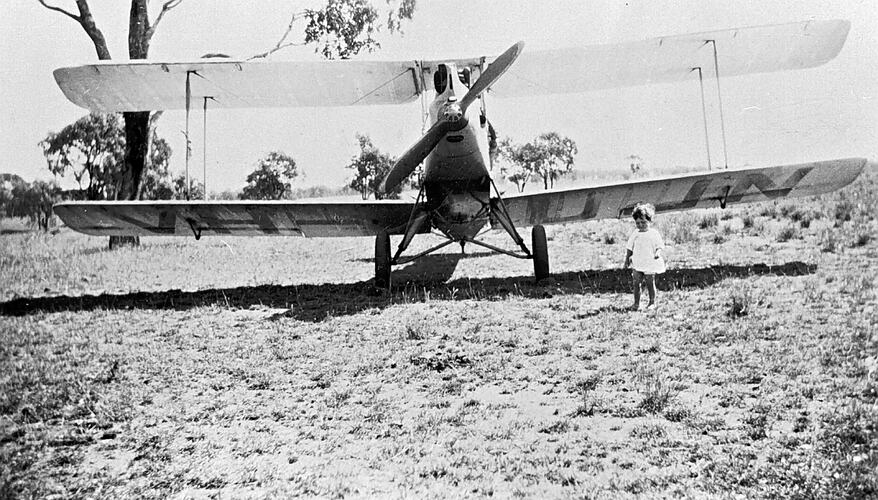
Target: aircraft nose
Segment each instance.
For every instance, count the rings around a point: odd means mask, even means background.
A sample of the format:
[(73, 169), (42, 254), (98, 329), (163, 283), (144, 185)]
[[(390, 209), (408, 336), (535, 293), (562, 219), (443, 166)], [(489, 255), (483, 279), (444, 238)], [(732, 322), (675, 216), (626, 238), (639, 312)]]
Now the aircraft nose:
[(449, 102), (443, 110), (443, 116), (446, 121), (453, 122), (458, 122), (462, 118), (463, 114), (462, 110), (460, 106), (457, 102)]

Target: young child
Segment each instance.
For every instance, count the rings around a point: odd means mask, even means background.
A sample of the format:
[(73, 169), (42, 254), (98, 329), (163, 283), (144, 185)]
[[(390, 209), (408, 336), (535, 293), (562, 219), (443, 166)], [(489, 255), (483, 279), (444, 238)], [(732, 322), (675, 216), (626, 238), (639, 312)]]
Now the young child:
[(650, 226), (655, 213), (655, 208), (650, 204), (641, 203), (635, 206), (632, 215), (637, 229), (629, 237), (626, 247), (625, 268), (633, 267), (634, 304), (631, 309), (639, 311), (642, 286), (645, 282), (649, 297), (649, 302), (646, 309), (651, 310), (655, 308), (656, 289), (655, 284), (655, 275), (665, 272), (665, 264), (662, 254), (664, 247), (663, 241), (658, 231)]

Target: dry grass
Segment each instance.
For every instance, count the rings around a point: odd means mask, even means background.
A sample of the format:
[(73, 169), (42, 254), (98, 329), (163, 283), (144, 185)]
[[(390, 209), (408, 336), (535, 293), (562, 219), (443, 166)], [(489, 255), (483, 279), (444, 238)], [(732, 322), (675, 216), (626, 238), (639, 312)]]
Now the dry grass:
[[(669, 272), (661, 278), (658, 312), (629, 313), (629, 279), (620, 269), (630, 221), (605, 221), (549, 228), (554, 284), (533, 286), (529, 262), (490, 255), (439, 254), (394, 272), (398, 288), (384, 296), (369, 291), (371, 240), (304, 240), (276, 238), (179, 240), (147, 238), (141, 248), (107, 252), (104, 240), (62, 231), (56, 235), (8, 233), (0, 241), (0, 497), (89, 497), (248, 496), (583, 497), (860, 498), (876, 494), (878, 398), (878, 242), (872, 236), (878, 228), (875, 175), (871, 173), (843, 192), (816, 199), (660, 217), (657, 222), (669, 241)], [(777, 241), (786, 227), (795, 227), (797, 237)], [(492, 240), (507, 245), (502, 233)]]

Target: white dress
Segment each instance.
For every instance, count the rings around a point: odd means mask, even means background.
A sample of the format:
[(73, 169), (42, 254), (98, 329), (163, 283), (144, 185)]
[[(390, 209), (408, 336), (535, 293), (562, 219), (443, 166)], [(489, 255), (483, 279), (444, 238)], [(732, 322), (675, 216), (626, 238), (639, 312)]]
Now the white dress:
[(658, 231), (653, 228), (650, 228), (645, 231), (634, 231), (627, 242), (626, 249), (632, 251), (632, 255), (631, 260), (633, 269), (646, 274), (660, 274), (665, 272), (666, 268), (663, 256), (656, 257), (658, 250), (664, 250), (664, 245), (661, 236)]

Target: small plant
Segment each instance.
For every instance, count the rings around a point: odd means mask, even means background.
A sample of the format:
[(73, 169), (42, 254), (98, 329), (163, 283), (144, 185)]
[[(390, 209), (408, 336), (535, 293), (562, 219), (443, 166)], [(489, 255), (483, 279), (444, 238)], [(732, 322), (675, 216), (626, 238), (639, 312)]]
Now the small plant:
[(413, 319), (409, 319), (405, 324), (403, 336), (405, 340), (424, 340), (434, 335), (434, 332), (432, 326), (426, 318), (417, 318)]
[(710, 213), (703, 216), (698, 223), (699, 228), (704, 229), (708, 229), (717, 226), (719, 222), (719, 216), (715, 213)]
[(763, 439), (767, 437), (768, 423), (768, 415), (770, 408), (761, 404), (755, 406), (748, 415), (744, 418), (743, 422), (745, 426), (744, 431), (747, 437), (752, 441)]
[(742, 218), (742, 221), (744, 229), (750, 229), (754, 227), (754, 218), (752, 215), (748, 214)]
[(776, 205), (772, 204), (763, 208), (758, 215), (765, 217), (773, 218), (777, 218), (778, 214), (778, 210)]
[(667, 436), (667, 431), (660, 423), (645, 423), (632, 429), (629, 434), (631, 437), (646, 440), (657, 440)]
[(562, 433), (566, 433), (570, 428), (570, 424), (568, 420), (562, 419), (563, 420), (558, 420), (549, 425), (543, 427), (538, 430), (539, 433), (551, 434)]
[(785, 242), (795, 238), (798, 238), (799, 236), (798, 228), (793, 225), (787, 225), (778, 233), (777, 238), (777, 242)]
[(730, 293), (726, 315), (732, 318), (739, 318), (748, 315), (752, 309), (753, 297), (751, 290), (746, 287), (738, 287)]
[[(809, 228), (811, 223), (814, 218), (812, 216), (809, 212), (805, 212), (798, 221), (801, 228), (805, 229)], [(797, 215), (801, 212), (796, 212)]]
[(785, 218), (792, 218), (793, 220), (797, 220), (792, 215), (797, 211), (795, 205), (786, 204), (779, 206), (779, 211), (781, 216)]
[(834, 215), (837, 225), (840, 225), (852, 219), (853, 213), (855, 206), (854, 204), (847, 200), (843, 200), (837, 204), (835, 208)]
[(713, 244), (721, 244), (725, 242), (726, 240), (724, 236), (720, 233), (718, 232), (716, 233), (715, 233), (712, 239)]
[(872, 235), (867, 231), (860, 231), (856, 236), (852, 242), (851, 247), (861, 247), (867, 245), (871, 241)]
[(672, 402), (675, 396), (675, 391), (671, 385), (658, 368), (652, 367), (641, 372), (637, 377), (637, 381), (640, 385), (637, 390), (642, 394), (643, 398), (638, 406), (642, 410), (652, 414), (659, 414)]
[(667, 234), (668, 240), (676, 244), (682, 244), (699, 241), (699, 235), (696, 228), (697, 224), (696, 217), (691, 214), (681, 214), (664, 218), (660, 228), (661, 234)]
[(576, 417), (581, 416), (588, 416), (593, 415), (597, 405), (597, 403), (591, 395), (601, 381), (601, 375), (598, 373), (592, 373), (585, 377), (577, 380), (572, 387), (572, 392), (578, 393), (581, 398), (581, 405), (574, 411), (572, 416)]
[(605, 244), (612, 245), (616, 243), (617, 242), (616, 237), (614, 234), (608, 232), (603, 234), (603, 241)]
[(663, 414), (664, 418), (671, 422), (682, 422), (688, 419), (692, 416), (692, 412), (687, 408), (677, 405), (673, 405), (665, 410)]

